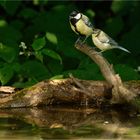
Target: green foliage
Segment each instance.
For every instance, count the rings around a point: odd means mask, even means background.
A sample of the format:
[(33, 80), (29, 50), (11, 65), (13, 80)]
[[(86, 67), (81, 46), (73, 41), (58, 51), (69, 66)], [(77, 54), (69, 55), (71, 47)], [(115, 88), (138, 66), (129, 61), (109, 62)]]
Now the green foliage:
[(51, 57), (52, 58), (60, 61), (61, 65), (62, 63), (62, 59), (59, 54), (58, 54), (52, 50), (48, 49), (43, 49), (42, 52), (44, 54)]
[(42, 38), (35, 39), (32, 45), (33, 49), (37, 51), (41, 49), (45, 46), (46, 42), (44, 37)]
[(13, 74), (13, 70), (11, 66), (12, 65), (5, 64), (0, 66), (2, 66), (0, 69), (0, 80), (2, 84), (3, 85), (4, 85), (12, 78)]
[(31, 78), (37, 81), (37, 82), (46, 78), (49, 78), (50, 76), (50, 74), (46, 67), (41, 63), (36, 61), (35, 61), (31, 60), (33, 61), (28, 61), (23, 64), (22, 66), (22, 70), (25, 76), (29, 78)]
[(137, 25), (135, 26), (128, 32), (123, 35), (122, 41), (124, 44), (124, 46), (126, 46), (132, 50), (134, 54), (135, 53), (136, 54), (140, 52), (140, 46), (139, 48), (140, 44), (139, 37), (140, 25)]
[(115, 65), (114, 69), (116, 70), (116, 74), (117, 73), (125, 80), (132, 80), (132, 76), (134, 81), (135, 80), (136, 80), (140, 79), (140, 75), (132, 68), (126, 65), (120, 64), (116, 64), (118, 65)]
[(25, 8), (24, 10), (23, 8), (19, 14), (19, 17), (23, 17), (25, 19), (30, 19), (35, 17), (36, 15), (37, 17), (37, 12), (34, 10), (30, 8)]
[[(22, 0), (14, 1), (1, 0), (0, 5), (1, 12), (0, 19), (0, 81), (2, 85), (13, 85), (17, 87), (27, 87), (45, 79), (51, 79), (68, 77), (68, 73), (72, 73), (76, 77), (84, 79), (97, 80), (104, 80), (97, 65), (92, 62), (89, 58), (74, 48), (74, 44), (78, 37), (71, 29), (69, 23), (68, 19), (70, 12), (76, 9), (82, 12), (88, 16), (96, 27), (102, 29), (117, 41), (122, 46), (126, 48), (132, 52), (132, 54), (128, 54), (119, 50), (114, 50), (102, 53), (113, 65), (116, 71), (125, 80), (135, 80), (140, 79), (137, 69), (140, 64), (139, 58), (140, 54), (139, 46), (140, 46), (139, 36), (140, 30), (140, 7), (139, 9), (140, 3), (137, 1), (132, 1), (130, 2), (114, 0), (106, 3), (105, 8), (101, 9), (102, 5), (105, 1), (86, 1), (81, 3), (73, 1), (58, 1), (56, 2), (48, 0), (35, 0), (23, 2)], [(90, 43), (94, 46), (92, 42)]]
[(17, 30), (17, 29), (7, 25), (6, 26), (0, 27), (0, 41), (6, 43), (8, 42), (12, 43), (16, 42), (21, 39), (21, 35), (22, 36), (20, 31)]
[(128, 12), (130, 12), (131, 9), (133, 4), (135, 4), (135, 2), (129, 1), (130, 2), (126, 1), (122, 1), (114, 0), (112, 3), (111, 8), (114, 13), (124, 15)]
[(15, 59), (16, 55), (16, 51), (15, 51), (14, 47), (2, 44), (1, 42), (0, 44), (0, 57), (5, 61), (10, 63), (11, 62)]
[(2, 6), (5, 10), (7, 13), (7, 14), (11, 15), (11, 16), (15, 14), (16, 11), (20, 5), (21, 1), (20, 0), (16, 1), (15, 1), (2, 0), (0, 1), (0, 5), (2, 5)]
[(56, 44), (58, 43), (56, 35), (52, 33), (47, 32), (46, 35), (46, 37), (51, 43)]
[(7, 24), (5, 20), (0, 20), (0, 27), (6, 26), (6, 24)]

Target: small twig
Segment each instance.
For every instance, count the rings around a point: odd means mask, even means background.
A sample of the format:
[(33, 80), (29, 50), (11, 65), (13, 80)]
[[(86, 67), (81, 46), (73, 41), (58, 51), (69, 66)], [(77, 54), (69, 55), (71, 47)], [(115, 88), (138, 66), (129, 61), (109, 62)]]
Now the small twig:
[(86, 87), (85, 89), (84, 85), (83, 85), (78, 81), (79, 80), (72, 76), (74, 75), (70, 74), (69, 74), (69, 76), (73, 81), (80, 89), (80, 91), (87, 95), (87, 96), (92, 97), (91, 92), (92, 91), (89, 91)]

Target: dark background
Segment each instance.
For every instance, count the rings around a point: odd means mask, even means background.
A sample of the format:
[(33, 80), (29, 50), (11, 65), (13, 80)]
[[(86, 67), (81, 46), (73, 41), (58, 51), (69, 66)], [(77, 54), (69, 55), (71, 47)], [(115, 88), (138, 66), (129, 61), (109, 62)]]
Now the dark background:
[[(140, 77), (138, 70), (138, 66), (140, 66), (140, 1), (120, 1), (116, 0), (110, 1), (106, 1), (102, 0), (98, 1), (56, 1), (42, 0), (20, 1), (22, 0), (14, 1), (1, 1), (0, 2), (0, 80), (2, 85), (10, 85), (18, 87), (26, 87), (34, 84), (42, 80), (47, 79), (63, 78), (67, 77), (70, 72), (76, 77), (83, 79), (98, 80), (104, 80), (97, 65), (86, 56), (74, 48), (74, 44), (78, 37), (70, 28), (68, 17), (71, 12), (76, 9), (88, 16), (95, 27), (102, 29), (122, 46), (132, 52), (130, 54), (116, 49), (107, 51), (102, 54), (107, 58), (107, 60), (114, 65), (116, 72), (120, 74), (123, 80), (138, 80)], [(87, 42), (94, 47), (90, 37)]]

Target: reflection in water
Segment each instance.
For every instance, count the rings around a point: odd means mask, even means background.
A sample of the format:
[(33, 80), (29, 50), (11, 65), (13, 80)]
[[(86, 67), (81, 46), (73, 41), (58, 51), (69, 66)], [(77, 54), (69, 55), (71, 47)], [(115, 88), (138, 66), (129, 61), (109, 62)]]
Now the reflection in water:
[(53, 108), (29, 108), (25, 109), (25, 108), (10, 109), (0, 110), (0, 140), (12, 140), (10, 139), (19, 140), (30, 140), (63, 139), (76, 139), (81, 138), (85, 139), (90, 138), (94, 138), (98, 139), (105, 138), (119, 139), (124, 138), (135, 138), (135, 139), (140, 137), (140, 122), (139, 117), (130, 117), (129, 113), (123, 111), (107, 110), (102, 111), (91, 108), (82, 109), (78, 108), (72, 108), (66, 107), (68, 108), (57, 107)]

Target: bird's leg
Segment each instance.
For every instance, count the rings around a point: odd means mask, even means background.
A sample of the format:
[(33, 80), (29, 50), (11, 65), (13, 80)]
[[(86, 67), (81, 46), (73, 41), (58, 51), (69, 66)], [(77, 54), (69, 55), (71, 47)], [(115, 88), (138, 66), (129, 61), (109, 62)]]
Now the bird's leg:
[(83, 39), (82, 43), (83, 45), (89, 36), (86, 36), (84, 40)]
[(75, 43), (76, 44), (80, 42), (81, 44), (82, 45), (83, 45), (89, 36), (86, 36), (82, 42), (81, 43), (81, 38), (83, 37), (79, 36)]
[(81, 39), (81, 37), (79, 36), (75, 43), (76, 44), (77, 44), (82, 41), (80, 41)]
[(102, 55), (102, 51), (103, 52), (106, 50), (98, 51), (100, 52), (96, 51), (96, 47), (93, 48), (92, 46), (92, 48), (97, 52), (95, 52), (92, 54)]
[(98, 53), (101, 54), (107, 50), (102, 50)]

